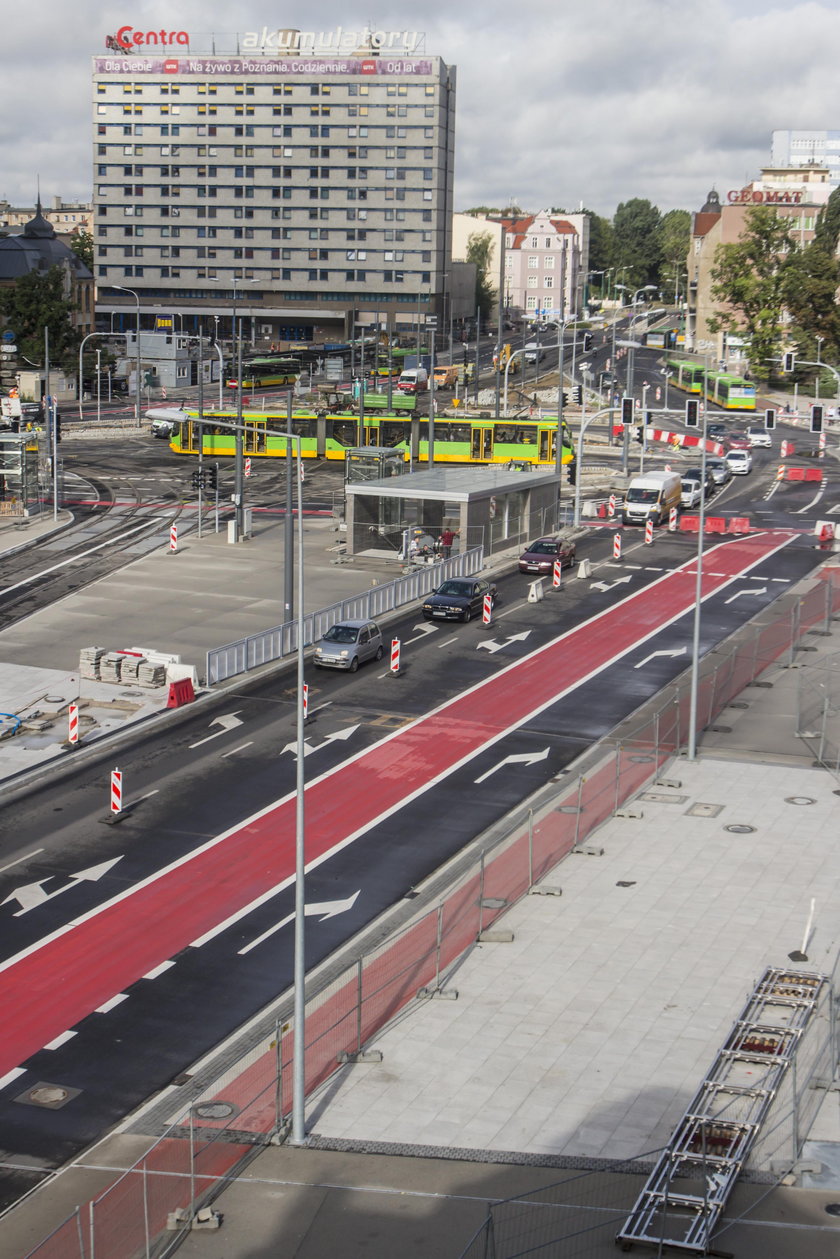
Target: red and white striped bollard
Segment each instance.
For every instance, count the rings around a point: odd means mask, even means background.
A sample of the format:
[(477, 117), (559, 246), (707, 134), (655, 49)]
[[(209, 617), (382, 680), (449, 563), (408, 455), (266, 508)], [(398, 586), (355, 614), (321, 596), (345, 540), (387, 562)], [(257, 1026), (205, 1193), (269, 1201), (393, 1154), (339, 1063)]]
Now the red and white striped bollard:
[(617, 560), (621, 558), (621, 533), (616, 530), (613, 540), (613, 559)]
[(670, 532), (676, 531), (678, 527), (678, 513), (676, 508), (671, 508), (669, 512), (669, 519), (668, 528)]
[(306, 722), (308, 718), (308, 701), (309, 689), (308, 684), (304, 683), (302, 689), (302, 697), (303, 721)]
[(251, 461), (250, 457), (246, 457), (244, 461), (244, 476), (249, 479), (251, 475)]
[(614, 518), (616, 509), (616, 498), (615, 494), (610, 494), (608, 502), (608, 516), (610, 519)]
[(492, 621), (492, 597), (490, 593), (486, 593), (483, 598), (482, 615), (482, 621), (485, 626), (491, 625)]
[(645, 524), (645, 534), (644, 538), (645, 544), (650, 545), (653, 541), (653, 523), (651, 519), (648, 519)]
[(72, 745), (77, 745), (79, 738), (79, 711), (77, 703), (70, 703), (68, 710), (68, 742)]
[(400, 672), (400, 649), (401, 645), (398, 637), (391, 640), (390, 669), (391, 676), (398, 676)]
[(117, 767), (111, 772), (110, 809), (112, 815), (118, 814), (122, 812), (122, 772)]
[(552, 582), (553, 589), (557, 590), (561, 588), (562, 574), (562, 564), (559, 558), (554, 561), (553, 567)]
[(169, 550), (170, 553), (177, 553), (178, 547), (177, 524), (173, 522), (170, 527)]

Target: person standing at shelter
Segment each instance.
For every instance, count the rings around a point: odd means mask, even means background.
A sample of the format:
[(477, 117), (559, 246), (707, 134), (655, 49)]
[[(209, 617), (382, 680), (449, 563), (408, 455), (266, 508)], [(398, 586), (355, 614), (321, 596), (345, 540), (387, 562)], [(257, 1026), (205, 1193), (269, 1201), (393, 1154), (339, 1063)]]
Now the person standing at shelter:
[(446, 559), (450, 558), (452, 548), (455, 536), (457, 536), (457, 532), (453, 532), (452, 528), (446, 527), (441, 533), (439, 541), (443, 558)]

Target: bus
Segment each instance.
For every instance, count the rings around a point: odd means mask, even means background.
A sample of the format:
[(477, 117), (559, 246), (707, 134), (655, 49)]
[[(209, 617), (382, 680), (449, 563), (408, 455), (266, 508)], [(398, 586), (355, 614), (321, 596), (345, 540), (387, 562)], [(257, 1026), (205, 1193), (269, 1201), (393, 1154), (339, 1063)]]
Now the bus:
[(680, 360), (668, 360), (665, 367), (671, 374), (670, 385), (693, 395), (702, 395), (705, 370), (703, 365)]
[[(438, 418), (434, 423), (435, 463), (555, 466), (557, 419), (499, 420), (477, 417)], [(349, 448), (367, 446), (402, 450), (405, 461), (409, 462), (412, 426), (416, 426), (419, 462), (428, 462), (429, 417), (411, 418), (393, 415), (338, 413), (308, 411), (296, 411), (291, 418), (292, 432), (301, 438), (302, 458), (344, 459)], [(205, 458), (229, 458), (235, 455), (235, 436), (229, 425), (236, 424), (236, 413), (228, 410), (205, 410), (201, 426), (196, 411), (188, 408), (176, 420), (169, 447), (178, 455), (198, 455), (200, 446)], [(245, 454), (252, 457), (286, 457), (288, 421), (285, 415), (250, 411), (243, 414)], [(570, 464), (576, 456), (571, 435), (563, 423), (562, 464)]]
[(706, 399), (725, 410), (756, 411), (756, 389), (754, 384), (738, 376), (716, 372), (709, 372), (706, 378)]
[[(287, 385), (295, 383), (301, 371), (301, 363), (297, 358), (271, 356), (260, 358), (254, 358), (242, 364), (242, 389), (253, 389)], [(239, 383), (237, 377), (232, 377), (225, 382), (228, 388), (237, 389)]]

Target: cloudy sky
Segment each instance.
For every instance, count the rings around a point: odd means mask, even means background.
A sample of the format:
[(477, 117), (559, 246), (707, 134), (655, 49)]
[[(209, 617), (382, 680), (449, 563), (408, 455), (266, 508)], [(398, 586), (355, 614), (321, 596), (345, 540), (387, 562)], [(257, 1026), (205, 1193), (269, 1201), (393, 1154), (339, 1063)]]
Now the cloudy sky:
[(45, 0), (31, 21), (19, 5), (14, 20), (4, 24), (3, 108), (0, 112), (1, 196), (16, 204), (31, 204), (39, 175), (43, 200), (91, 198), (91, 55), (104, 52), (104, 37), (129, 23), (136, 29), (183, 29), (190, 33), (194, 51), (208, 51), (214, 33), (218, 52), (234, 51), (234, 23), (240, 32), (282, 26), (329, 31), (336, 26), (425, 31), (425, 51), (458, 66), (456, 208), (517, 202), (526, 210), (558, 205), (572, 211), (580, 202), (608, 216), (628, 197), (647, 197), (662, 209), (698, 209), (711, 186), (723, 192), (757, 176), (760, 164), (768, 162), (773, 128), (840, 128), (836, 62), (840, 39), (840, 0), (781, 3), (765, 0), (534, 0), (520, 8), (500, 0), (455, 4), (448, 0), (397, 0), (377, 10), (354, 11), (334, 0), (283, 10), (252, 0), (184, 0), (179, 4), (140, 0), (120, 5), (93, 0)]

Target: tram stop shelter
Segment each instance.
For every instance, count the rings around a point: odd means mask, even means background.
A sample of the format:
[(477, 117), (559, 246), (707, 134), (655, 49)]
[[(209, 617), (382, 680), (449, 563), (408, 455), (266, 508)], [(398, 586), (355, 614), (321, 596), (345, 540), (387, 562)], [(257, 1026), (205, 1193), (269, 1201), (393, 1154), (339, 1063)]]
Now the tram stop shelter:
[(555, 470), (533, 467), (512, 469), (505, 466), (438, 465), (420, 471), (357, 483), (346, 482), (346, 546), (348, 554), (395, 558), (402, 552), (407, 530), (421, 529), (435, 540), (446, 527), (458, 535), (453, 550), (463, 550), (483, 545), (488, 555), (558, 529), (561, 516), (561, 480)]

